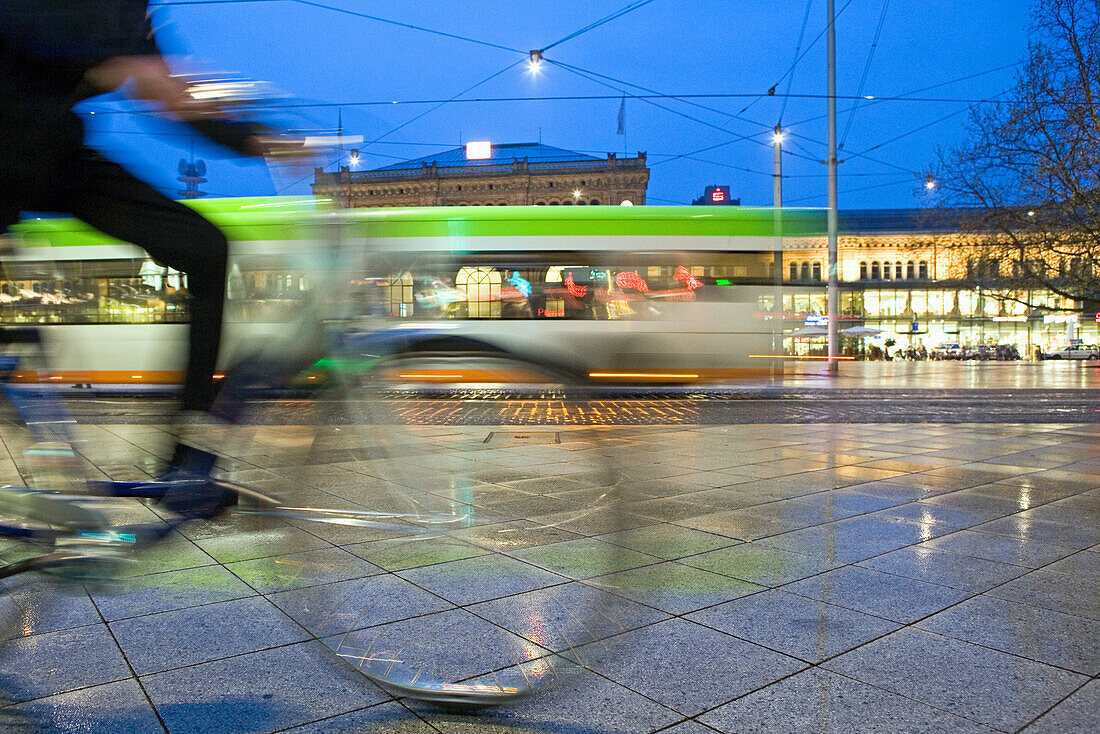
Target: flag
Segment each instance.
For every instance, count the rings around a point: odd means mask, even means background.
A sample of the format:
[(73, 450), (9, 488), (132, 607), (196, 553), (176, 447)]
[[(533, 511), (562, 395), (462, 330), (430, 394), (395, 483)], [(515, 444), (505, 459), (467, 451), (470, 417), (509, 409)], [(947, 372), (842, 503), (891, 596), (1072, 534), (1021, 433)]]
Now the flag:
[(617, 135), (624, 135), (625, 109), (625, 95), (624, 95), (621, 102), (618, 115)]

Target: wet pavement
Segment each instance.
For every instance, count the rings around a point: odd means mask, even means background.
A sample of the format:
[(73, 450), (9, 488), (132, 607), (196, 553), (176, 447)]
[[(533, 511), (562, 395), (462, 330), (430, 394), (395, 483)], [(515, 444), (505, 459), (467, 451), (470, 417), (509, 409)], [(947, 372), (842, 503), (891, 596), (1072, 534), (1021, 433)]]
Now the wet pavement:
[[(344, 422), (327, 423), (295, 401), (273, 405), (279, 420), (258, 421), (245, 439), (217, 426), (190, 426), (190, 436), (223, 453), (225, 476), (320, 507), (375, 507), (415, 485), (446, 508), (462, 507), (467, 524), (441, 544), (402, 543), (386, 533), (244, 514), (188, 525), (111, 584), (82, 586), (9, 579), (0, 646), (0, 727), (10, 731), (211, 732), (674, 732), (924, 732), (957, 731), (1095, 732), (1100, 726), (1100, 427), (1081, 417), (1059, 420), (1034, 405), (1089, 398), (1074, 382), (1089, 368), (1072, 364), (1044, 397), (1019, 364), (994, 393), (953, 403), (1000, 406), (996, 422), (965, 422), (966, 413), (931, 412), (920, 422), (874, 422), (908, 406), (842, 392), (873, 388), (866, 382), (839, 386), (830, 397), (797, 392), (761, 398), (622, 400), (649, 414), (633, 426), (616, 415), (581, 426), (518, 427), (524, 416), (549, 410), (515, 401), (392, 401), (395, 412), (422, 422), (381, 443)], [(534, 585), (608, 597), (618, 625), (584, 672), (510, 706), (458, 712), (389, 696), (336, 655), (315, 607), (368, 580), (392, 582), (393, 602), (377, 625), (408, 624), (425, 647), (465, 658), (483, 653), (455, 642), (476, 617), (488, 640), (498, 633), (556, 650), (545, 629), (524, 624), (550, 616), (533, 601)], [(164, 400), (78, 403), (83, 450), (95, 473), (118, 480), (153, 475), (171, 447)], [(1, 427), (7, 454), (0, 462), (0, 481), (19, 481), (25, 438), (15, 427)], [(110, 509), (120, 521), (160, 523), (159, 511), (134, 501)], [(743, 421), (717, 422), (724, 405), (746, 407)], [(921, 386), (894, 382), (913, 402), (930, 399)], [(4, 561), (25, 552), (7, 543)], [(512, 563), (504, 574), (486, 558)]]

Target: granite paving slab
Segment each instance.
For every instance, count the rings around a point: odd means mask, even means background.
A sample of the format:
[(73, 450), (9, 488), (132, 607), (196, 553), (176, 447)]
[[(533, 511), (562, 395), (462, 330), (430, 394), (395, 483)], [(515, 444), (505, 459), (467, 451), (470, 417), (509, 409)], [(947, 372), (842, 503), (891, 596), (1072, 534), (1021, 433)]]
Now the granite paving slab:
[(935, 734), (942, 732), (978, 733), (991, 732), (989, 728), (955, 714), (820, 668), (814, 668), (797, 674), (703, 714), (699, 719), (722, 732), (754, 734), (848, 734), (852, 732), (880, 733)]
[(909, 628), (901, 630), (825, 663), (826, 669), (1004, 731), (1012, 731), (1023, 726), (1058, 702), (1087, 680), (1085, 676), (950, 638)]

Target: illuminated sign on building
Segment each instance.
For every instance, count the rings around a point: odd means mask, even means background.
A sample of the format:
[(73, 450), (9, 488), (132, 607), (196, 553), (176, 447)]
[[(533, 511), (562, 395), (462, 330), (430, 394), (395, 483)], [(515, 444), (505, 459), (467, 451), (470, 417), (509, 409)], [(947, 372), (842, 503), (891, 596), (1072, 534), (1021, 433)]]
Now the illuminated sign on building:
[(467, 160), (485, 160), (491, 158), (491, 145), (490, 141), (471, 141), (466, 144), (466, 156)]
[(804, 325), (809, 326), (828, 327), (828, 316), (824, 315), (809, 314), (805, 318)]
[(692, 202), (696, 205), (740, 206), (740, 200), (732, 198), (730, 192), (730, 187), (727, 185), (714, 185), (712, 186), (707, 186), (702, 197)]

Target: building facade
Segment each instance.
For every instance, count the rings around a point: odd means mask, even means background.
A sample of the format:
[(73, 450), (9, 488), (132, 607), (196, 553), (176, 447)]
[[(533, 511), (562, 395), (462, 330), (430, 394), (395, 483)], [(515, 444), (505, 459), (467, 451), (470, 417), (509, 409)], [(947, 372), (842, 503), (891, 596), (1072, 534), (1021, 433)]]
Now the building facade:
[[(857, 210), (840, 212), (838, 250), (839, 312), (845, 326), (864, 325), (883, 332), (874, 342), (880, 345), (889, 338), (901, 349), (924, 346), (928, 351), (945, 342), (970, 346), (1012, 344), (1026, 357), (1078, 339), (1095, 345), (1099, 339), (1095, 304), (1077, 302), (1046, 290), (1015, 291), (1008, 265), (989, 258), (980, 238), (961, 232), (962, 213), (950, 210)], [(784, 310), (791, 322), (826, 313), (827, 245), (825, 238), (787, 239), (783, 252)], [(821, 346), (809, 341), (793, 344), (794, 351), (811, 351)]]
[(555, 205), (644, 205), (649, 177), (645, 153), (622, 158), (613, 153), (601, 158), (536, 143), (517, 143), (492, 146), (489, 158), (473, 160), (466, 158), (466, 148), (457, 148), (430, 156), (369, 171), (353, 171), (346, 166), (335, 172), (315, 171), (313, 194), (335, 199), (350, 207)]

